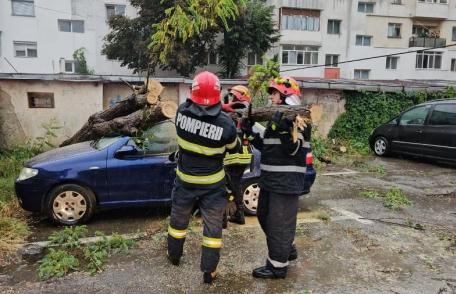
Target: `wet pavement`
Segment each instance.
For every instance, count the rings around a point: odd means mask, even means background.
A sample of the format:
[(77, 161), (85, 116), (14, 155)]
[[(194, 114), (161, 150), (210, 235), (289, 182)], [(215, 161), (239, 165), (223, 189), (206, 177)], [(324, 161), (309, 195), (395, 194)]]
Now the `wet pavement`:
[[(73, 273), (65, 277), (44, 282), (38, 282), (35, 274), (36, 264), (21, 262), (0, 270), (0, 292), (13, 293), (220, 293), (363, 293), (456, 293), (456, 170), (455, 166), (437, 165), (415, 160), (395, 158), (368, 158), (369, 165), (382, 166), (377, 172), (366, 172), (365, 168), (335, 166), (322, 170), (309, 196), (300, 200), (300, 210), (296, 239), (299, 255), (298, 260), (291, 263), (287, 280), (258, 280), (251, 277), (252, 268), (263, 265), (267, 256), (265, 238), (254, 217), (249, 217), (245, 226), (231, 225), (224, 232), (224, 246), (219, 267), (220, 276), (212, 286), (203, 285), (199, 265), (201, 237), (201, 227), (198, 220), (194, 223), (185, 246), (185, 252), (181, 265), (177, 267), (170, 265), (165, 258), (166, 234), (163, 229), (139, 241), (138, 246), (125, 256), (114, 256), (110, 259), (105, 271), (93, 277), (83, 272)], [(102, 230), (108, 232), (132, 233), (166, 227), (167, 209), (134, 209), (99, 212), (88, 226), (90, 231)], [(385, 208), (380, 200), (359, 198), (359, 191), (373, 190), (383, 193), (394, 187), (400, 187), (413, 203), (412, 206), (395, 211)], [(45, 239), (56, 228), (44, 220), (34, 225), (32, 241)], [(322, 210), (331, 216), (331, 221), (320, 221)], [(358, 173), (347, 173), (347, 168)], [(323, 175), (338, 172), (342, 174)]]

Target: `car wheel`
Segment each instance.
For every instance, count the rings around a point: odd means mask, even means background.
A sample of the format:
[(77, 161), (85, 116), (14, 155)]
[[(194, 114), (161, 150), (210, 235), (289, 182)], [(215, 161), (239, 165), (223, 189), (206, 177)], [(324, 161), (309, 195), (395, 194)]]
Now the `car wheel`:
[(92, 217), (96, 207), (96, 199), (94, 193), (90, 190), (82, 186), (74, 184), (64, 184), (53, 189), (49, 194), (46, 209), (47, 207), (47, 213), (54, 222), (65, 225), (73, 225), (86, 222)]
[(244, 181), (242, 185), (243, 199), (245, 210), (246, 213), (250, 215), (256, 215), (259, 197), (260, 189), (258, 182), (259, 178), (254, 178)]
[(374, 153), (379, 156), (386, 156), (389, 152), (389, 145), (388, 141), (385, 137), (379, 136), (381, 137), (377, 137), (374, 142), (373, 149)]

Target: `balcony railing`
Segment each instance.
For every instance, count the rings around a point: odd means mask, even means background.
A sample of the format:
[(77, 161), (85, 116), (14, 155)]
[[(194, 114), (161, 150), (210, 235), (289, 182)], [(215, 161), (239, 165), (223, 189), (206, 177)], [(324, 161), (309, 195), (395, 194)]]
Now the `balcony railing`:
[(411, 37), (409, 40), (409, 47), (441, 47), (446, 46), (446, 39), (442, 38), (422, 37)]
[(288, 7), (295, 8), (308, 9), (323, 10), (324, 6), (323, 0), (281, 0), (281, 7)]

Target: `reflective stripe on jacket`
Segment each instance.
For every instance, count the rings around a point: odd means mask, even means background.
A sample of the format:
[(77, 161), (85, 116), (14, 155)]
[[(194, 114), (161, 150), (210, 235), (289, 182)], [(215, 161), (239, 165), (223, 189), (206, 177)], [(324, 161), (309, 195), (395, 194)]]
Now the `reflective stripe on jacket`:
[(191, 187), (203, 189), (210, 189), (218, 187), (225, 183), (225, 173), (223, 167), (223, 163), (225, 152), (238, 152), (240, 143), (237, 138), (235, 125), (230, 117), (221, 111), (221, 104), (207, 107), (196, 104), (188, 100), (179, 106), (175, 120), (179, 150), (178, 164), (176, 172), (178, 180), (184, 185)]

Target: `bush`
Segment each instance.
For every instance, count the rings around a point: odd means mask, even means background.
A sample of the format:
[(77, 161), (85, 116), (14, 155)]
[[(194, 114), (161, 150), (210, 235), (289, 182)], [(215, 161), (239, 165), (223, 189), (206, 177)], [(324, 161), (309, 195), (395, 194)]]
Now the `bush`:
[(38, 273), (38, 277), (42, 280), (48, 279), (52, 277), (61, 277), (70, 272), (79, 269), (79, 262), (76, 257), (67, 252), (62, 250), (58, 250), (50, 249), (50, 251), (39, 263)]

